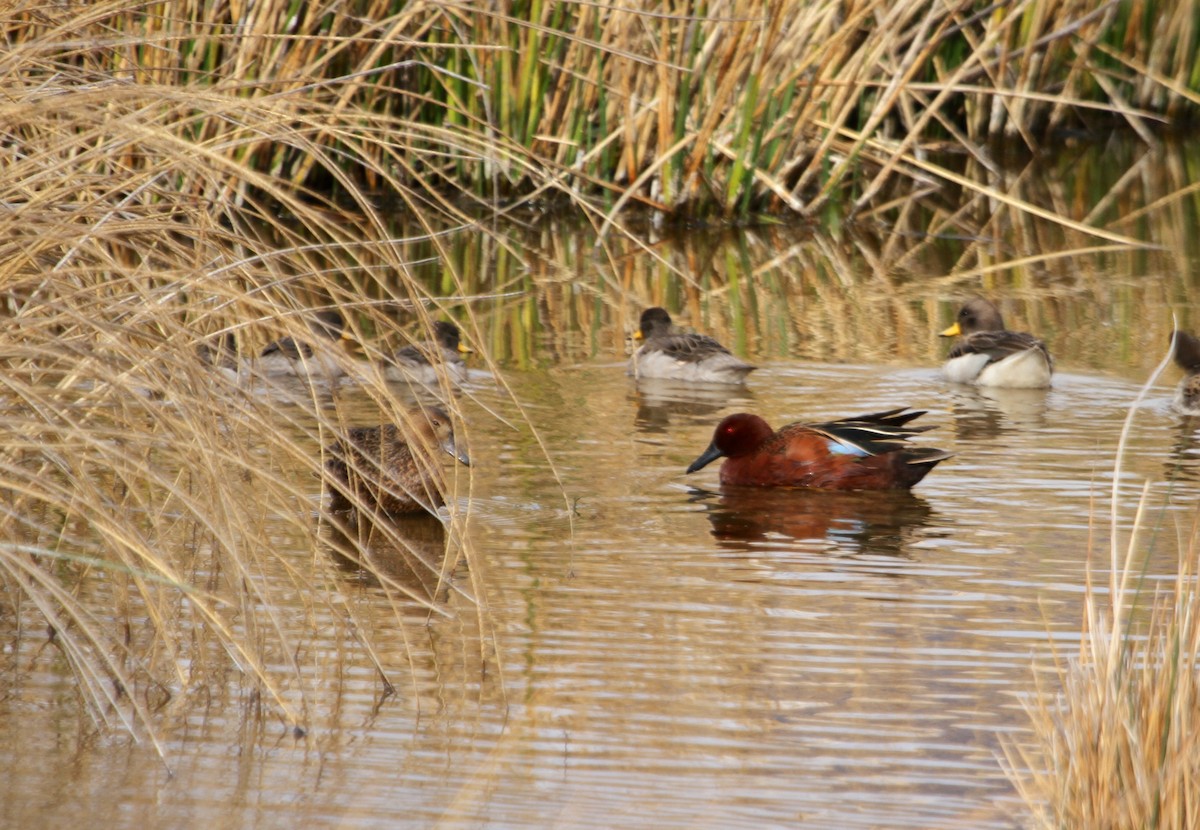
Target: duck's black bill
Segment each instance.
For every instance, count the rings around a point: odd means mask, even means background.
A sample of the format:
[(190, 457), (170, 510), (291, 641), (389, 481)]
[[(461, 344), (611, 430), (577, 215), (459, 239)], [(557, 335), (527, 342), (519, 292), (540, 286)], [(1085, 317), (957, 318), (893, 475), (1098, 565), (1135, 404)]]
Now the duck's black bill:
[(466, 466), (471, 466), (471, 462), (468, 454), (465, 448), (457, 445), (452, 436), (441, 443), (441, 448), (456, 459), (460, 463)]
[(713, 442), (704, 452), (701, 456), (691, 463), (686, 472), (691, 473), (696, 472), (722, 456), (723, 454)]

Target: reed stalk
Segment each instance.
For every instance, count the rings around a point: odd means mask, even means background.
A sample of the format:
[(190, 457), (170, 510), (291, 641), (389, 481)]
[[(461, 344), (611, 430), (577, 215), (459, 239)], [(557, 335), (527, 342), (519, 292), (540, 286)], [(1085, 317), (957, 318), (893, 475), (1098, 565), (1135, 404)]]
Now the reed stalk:
[[(78, 8), (8, 6), (1, 14), (6, 31), (42, 31), (0, 57), (4, 137), (0, 152), (0, 429), (0, 586), (6, 642), (17, 643), (23, 669), (61, 660), (79, 682), (81, 710), (105, 727), (118, 726), (157, 745), (162, 712), (235, 674), (268, 716), (300, 735), (312, 722), (305, 646), (291, 635), (316, 616), (339, 621), (358, 658), (376, 667), (384, 694), (406, 679), (379, 659), (354, 604), (327, 583), (334, 546), (324, 505), (328, 488), (324, 450), (351, 426), (409, 422), (408, 402), (374, 368), (386, 352), (427, 337), (434, 318), (457, 318), (469, 343), (480, 337), (453, 267), (435, 287), (414, 279), (418, 246), (439, 251), (440, 235), (465, 226), (462, 212), (443, 191), (400, 185), (394, 168), (415, 158), (393, 152), (397, 122), (344, 106), (327, 86), (263, 93), (262, 66), (247, 65), (240, 81), (213, 81), (213, 63), (247, 59), (153, 26), (178, 26), (207, 7), (179, 9), (181, 17), (142, 18), (148, 7), (102, 3)], [(385, 522), (336, 543), (336, 553), (371, 575), (399, 619), (415, 612), (457, 615), (486, 628), (477, 574), (451, 579), (458, 559), (473, 556), (464, 540), (470, 475), (451, 476), (445, 538), (430, 556)], [(200, 350), (232, 335), (243, 366), (277, 337), (312, 339), (311, 314), (330, 306), (342, 310), (360, 352), (336, 351), (336, 363), (352, 370), (369, 408), (348, 411), (320, 380), (276, 383), (228, 376), (200, 358)], [(383, 182), (419, 219), (409, 236), (400, 238), (363, 180)], [(411, 585), (378, 560), (385, 549), (417, 567), (425, 585)], [(465, 159), (481, 147), (454, 143), (445, 130), (422, 132)], [(460, 404), (445, 379), (434, 392), (461, 422)], [(282, 43), (248, 25), (237, 36), (277, 50)], [(173, 52), (166, 65), (146, 65), (161, 49)], [(338, 181), (337, 198), (311, 184)]]
[[(225, 186), (204, 198), (245, 197), (252, 180), (236, 171), (243, 166), (315, 192), (366, 187), (409, 194), (411, 207), (452, 213), (463, 198), (494, 208), (533, 199), (604, 213), (616, 204), (648, 207), (671, 216), (745, 218), (767, 212), (819, 216), (831, 203), (850, 213), (876, 207), (898, 190), (960, 184), (946, 148), (994, 169), (997, 140), (1039, 151), (1064, 132), (1128, 129), (1155, 144), (1158, 125), (1194, 120), (1200, 100), (1200, 41), (1190, 0), (1129, 4), (1031, 0), (980, 8), (973, 4), (814, 0), (644, 0), (616, 5), (566, 0), (464, 5), (450, 2), (336, 4), (318, 15), (277, 0), (251, 4), (209, 4), (183, 0), (154, 4), (104, 0), (81, 16), (65, 7), (10, 5), (0, 20), (12, 47), (0, 63), (0, 73), (38, 82), (67, 69), (114, 94), (129, 95), (127, 86), (175, 89), (175, 101), (159, 100), (159, 121), (226, 169)], [(261, 118), (307, 120), (303, 142), (280, 142), (252, 126)], [(136, 167), (139, 157), (132, 148), (111, 161)], [(226, 96), (225, 107), (201, 103), (212, 95)]]
[[(1117, 530), (1115, 498), (1121, 480), (1120, 455), (1114, 477), (1111, 560), (1104, 569), (1090, 561), (1078, 657), (1058, 658), (1054, 670), (1040, 679), (1038, 693), (1025, 703), (1034, 735), (1028, 742), (1010, 738), (1003, 747), (1009, 773), (1041, 827), (1190, 828), (1200, 823), (1200, 797), (1195, 776), (1200, 760), (1196, 716), (1200, 709), (1200, 578), (1196, 568), (1200, 539), (1200, 525), (1185, 526), (1174, 540), (1160, 531), (1145, 488), (1123, 552)], [(1178, 546), (1177, 570), (1164, 590), (1153, 590), (1147, 569), (1150, 550), (1159, 542)], [(1126, 423), (1127, 434), (1138, 407), (1134, 404)]]

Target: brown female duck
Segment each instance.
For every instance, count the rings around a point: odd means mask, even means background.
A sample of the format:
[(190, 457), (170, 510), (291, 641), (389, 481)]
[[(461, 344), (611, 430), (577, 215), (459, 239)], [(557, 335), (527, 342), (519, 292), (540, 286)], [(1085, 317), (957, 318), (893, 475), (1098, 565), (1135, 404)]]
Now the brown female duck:
[(435, 457), (437, 449), (447, 452), (465, 466), (471, 464), (467, 453), (456, 444), (452, 423), (447, 413), (439, 407), (413, 410), (402, 429), (393, 424), (349, 429), (344, 438), (325, 448), (326, 468), (333, 480), (330, 510), (342, 513), (355, 508), (375, 510), (388, 515), (402, 515), (435, 511), (444, 504), (444, 477)]

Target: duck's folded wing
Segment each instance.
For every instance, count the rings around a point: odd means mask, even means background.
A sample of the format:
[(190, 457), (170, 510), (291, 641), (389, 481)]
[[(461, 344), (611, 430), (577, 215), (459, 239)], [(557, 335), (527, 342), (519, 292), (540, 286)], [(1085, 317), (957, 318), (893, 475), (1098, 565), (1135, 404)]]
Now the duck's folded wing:
[(302, 357), (311, 358), (313, 354), (311, 347), (303, 343), (298, 343), (294, 338), (286, 337), (268, 344), (261, 353), (259, 357), (266, 357), (277, 354), (292, 360), (297, 360)]
[(974, 333), (960, 340), (950, 352), (948, 359), (974, 354), (984, 354), (989, 358), (989, 362), (996, 362), (1012, 355), (1035, 349), (1041, 351), (1049, 363), (1050, 359), (1045, 343), (1029, 333), (1008, 331), (985, 331)]
[(401, 348), (395, 352), (394, 358), (397, 363), (419, 366), (431, 366), (430, 354), (439, 347), (427, 342), (410, 344)]
[(830, 450), (836, 453), (864, 456), (893, 452), (906, 446), (908, 439), (914, 435), (931, 430), (933, 426), (907, 426), (908, 422), (924, 414), (922, 410), (907, 411), (903, 408), (853, 417), (826, 423), (807, 425), (808, 429), (820, 434), (830, 441)]
[(662, 352), (673, 359), (685, 363), (696, 363), (722, 355), (732, 355), (729, 351), (716, 340), (705, 335), (693, 334), (676, 334), (653, 339), (649, 344), (652, 348)]

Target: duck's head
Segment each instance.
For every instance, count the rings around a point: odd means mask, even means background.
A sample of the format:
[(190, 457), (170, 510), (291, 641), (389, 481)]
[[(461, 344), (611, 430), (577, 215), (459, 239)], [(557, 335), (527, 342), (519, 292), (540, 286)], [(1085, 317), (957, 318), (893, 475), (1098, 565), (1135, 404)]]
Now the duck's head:
[(438, 344), (447, 349), (464, 354), (469, 354), (473, 351), (462, 342), (460, 330), (455, 323), (444, 321), (436, 321), (433, 326), (434, 338)]
[(775, 432), (761, 416), (748, 413), (737, 413), (726, 417), (716, 426), (710, 446), (686, 469), (688, 474), (699, 470), (721, 457), (734, 458), (752, 453)]
[(976, 332), (985, 331), (1003, 331), (1005, 328), (1001, 314), (995, 305), (982, 297), (976, 297), (966, 302), (957, 313), (955, 323), (939, 334), (944, 337), (967, 336)]
[(431, 407), (423, 409), (417, 416), (418, 424), (423, 424), (423, 430), (431, 444), (435, 445), (453, 457), (460, 463), (466, 466), (470, 466), (471, 462), (465, 447), (460, 447), (455, 437), (452, 420), (447, 412), (440, 407)]
[(640, 341), (667, 334), (671, 331), (672, 321), (670, 315), (666, 310), (660, 307), (652, 307), (645, 310), (640, 317), (639, 328), (633, 335), (634, 339)]

